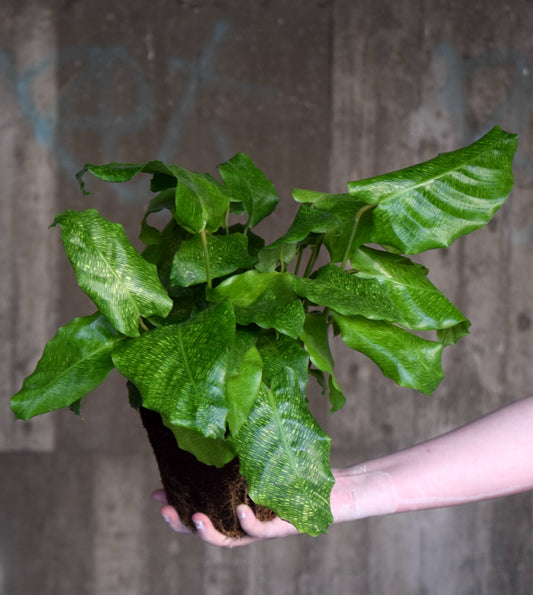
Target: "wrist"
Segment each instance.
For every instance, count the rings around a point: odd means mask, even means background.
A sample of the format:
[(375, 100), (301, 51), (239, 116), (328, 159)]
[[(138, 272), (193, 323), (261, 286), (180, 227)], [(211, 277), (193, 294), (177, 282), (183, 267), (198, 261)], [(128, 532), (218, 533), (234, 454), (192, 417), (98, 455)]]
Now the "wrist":
[(336, 482), (331, 493), (331, 506), (335, 523), (340, 522), (390, 514), (397, 512), (399, 505), (399, 497), (393, 481), (389, 473), (377, 470), (368, 470), (364, 464), (358, 466), (334, 472)]

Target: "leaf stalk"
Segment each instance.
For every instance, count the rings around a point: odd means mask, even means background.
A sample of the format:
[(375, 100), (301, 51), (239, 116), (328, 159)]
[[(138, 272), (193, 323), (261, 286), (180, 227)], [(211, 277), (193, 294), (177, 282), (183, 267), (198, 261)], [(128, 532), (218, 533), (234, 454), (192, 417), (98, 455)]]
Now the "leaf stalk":
[(355, 239), (356, 233), (360, 220), (365, 213), (370, 210), (377, 206), (377, 202), (363, 206), (357, 213), (354, 219), (354, 223), (352, 227), (351, 234), (342, 260), (341, 269), (344, 270), (346, 266), (346, 264), (351, 252), (353, 243)]
[(212, 283), (210, 265), (208, 248), (207, 241), (207, 233), (205, 229), (200, 232), (201, 236), (204, 255), (206, 269), (207, 287), (212, 290)]

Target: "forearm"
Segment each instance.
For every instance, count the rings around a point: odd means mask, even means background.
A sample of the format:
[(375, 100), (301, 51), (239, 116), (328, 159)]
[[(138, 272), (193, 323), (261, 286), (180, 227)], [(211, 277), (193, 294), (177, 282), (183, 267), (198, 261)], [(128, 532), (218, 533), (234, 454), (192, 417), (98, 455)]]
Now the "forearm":
[(533, 488), (533, 397), (528, 397), (505, 407), (474, 422), (444, 435), (407, 449), (354, 467), (336, 472), (336, 484), (332, 493), (332, 508), (336, 522), (392, 513), (454, 505), (511, 494)]

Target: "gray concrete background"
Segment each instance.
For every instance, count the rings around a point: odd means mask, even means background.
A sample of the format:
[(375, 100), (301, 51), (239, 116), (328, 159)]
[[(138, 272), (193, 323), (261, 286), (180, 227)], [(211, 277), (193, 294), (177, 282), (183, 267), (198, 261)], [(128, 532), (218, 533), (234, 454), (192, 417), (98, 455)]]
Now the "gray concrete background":
[[(115, 374), (84, 401), (81, 418), (63, 410), (26, 423), (13, 421), (7, 402), (34, 365), (57, 326), (92, 309), (77, 287), (60, 247), (59, 233), (48, 228), (56, 211), (93, 205), (109, 218), (122, 222), (133, 239), (145, 204), (147, 182), (112, 188), (91, 184), (95, 197), (82, 197), (72, 176), (84, 162), (168, 160), (192, 169), (213, 171), (216, 164), (238, 151), (247, 151), (286, 197), (293, 186), (340, 192), (347, 180), (383, 173), (469, 143), (496, 123), (520, 135), (513, 196), (489, 226), (450, 247), (423, 257), (433, 279), (473, 321), (472, 334), (445, 355), (446, 378), (431, 399), (391, 385), (364, 359), (338, 347), (340, 378), (350, 398), (343, 413), (330, 418), (323, 403), (314, 404), (323, 426), (333, 437), (333, 464), (350, 464), (396, 450), (453, 428), (533, 390), (531, 322), (533, 293), (530, 256), (533, 240), (533, 158), (531, 110), (533, 91), (533, 7), (525, 0), (504, 2), (380, 0), (346, 1), (111, 1), (3, 0), (0, 9), (0, 168), (2, 174), (0, 232), (0, 387), (0, 594), (7, 595), (275, 594), (530, 595), (533, 585), (533, 516), (531, 493), (448, 509), (373, 519), (331, 527), (329, 535), (313, 539), (303, 536), (227, 552), (204, 545), (195, 538), (170, 533), (148, 495), (158, 484), (157, 469), (135, 413), (129, 408), (123, 380)], [(273, 236), (285, 230), (288, 210), (284, 207), (268, 232)]]

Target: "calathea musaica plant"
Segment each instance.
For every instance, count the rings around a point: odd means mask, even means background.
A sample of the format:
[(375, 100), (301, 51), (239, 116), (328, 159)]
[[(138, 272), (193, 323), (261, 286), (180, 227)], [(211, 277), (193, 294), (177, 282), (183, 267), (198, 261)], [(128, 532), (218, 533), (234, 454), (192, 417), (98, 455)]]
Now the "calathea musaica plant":
[[(441, 351), (468, 333), (469, 321), (427, 278), (427, 269), (407, 257), (430, 249), (447, 247), (456, 239), (486, 224), (505, 200), (512, 187), (512, 163), (517, 137), (496, 127), (472, 145), (405, 169), (348, 184), (347, 193), (333, 194), (296, 189), (292, 197), (301, 205), (287, 232), (269, 245), (251, 230), (274, 210), (279, 200), (273, 185), (245, 154), (239, 153), (218, 167), (221, 180), (158, 161), (139, 164), (86, 165), (77, 176), (83, 190), (86, 172), (108, 182), (126, 182), (140, 173), (150, 174), (154, 195), (142, 220), (140, 237), (147, 247), (140, 255), (127, 238), (121, 225), (108, 221), (95, 210), (66, 210), (54, 219), (81, 289), (94, 301), (97, 311), (66, 324), (46, 346), (41, 360), (10, 403), (16, 418), (26, 419), (66, 406), (78, 412), (82, 397), (102, 382), (113, 366), (136, 387), (143, 408), (157, 412), (180, 446), (205, 464), (221, 467), (237, 457), (252, 500), (293, 523), (300, 531), (315, 535), (326, 531), (332, 520), (329, 502), (333, 479), (329, 464), (330, 438), (322, 431), (308, 409), (306, 390), (309, 373), (316, 377), (329, 397), (332, 411), (342, 408), (345, 398), (336, 379), (329, 341), (333, 334), (374, 361), (384, 374), (400, 385), (430, 394), (442, 379)], [(150, 214), (167, 210), (169, 223), (159, 229), (149, 223)], [(328, 254), (330, 263), (317, 267), (319, 251)], [(418, 331), (433, 331), (431, 338)]]

